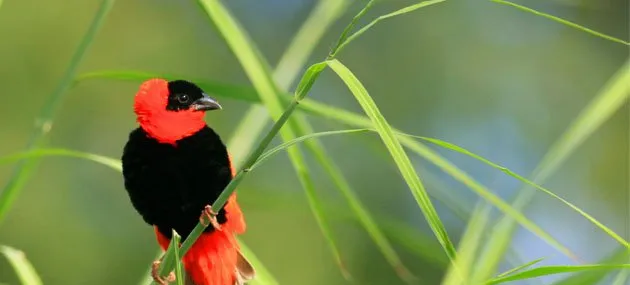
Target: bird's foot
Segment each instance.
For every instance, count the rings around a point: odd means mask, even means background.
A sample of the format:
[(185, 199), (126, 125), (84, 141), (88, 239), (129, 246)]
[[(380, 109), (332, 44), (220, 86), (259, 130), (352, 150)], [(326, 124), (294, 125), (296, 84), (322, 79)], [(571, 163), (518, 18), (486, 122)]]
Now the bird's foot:
[(151, 275), (154, 281), (158, 284), (163, 285), (167, 285), (171, 282), (173, 282), (176, 280), (174, 272), (171, 272), (167, 277), (163, 277), (159, 276), (159, 269), (161, 262), (160, 260), (157, 260), (153, 262), (151, 270)]
[(206, 226), (212, 225), (215, 229), (220, 231), (221, 230), (221, 226), (218, 222), (216, 218), (217, 214), (212, 208), (210, 205), (206, 205), (204, 208), (200, 217), (200, 223), (205, 226), (208, 227)]

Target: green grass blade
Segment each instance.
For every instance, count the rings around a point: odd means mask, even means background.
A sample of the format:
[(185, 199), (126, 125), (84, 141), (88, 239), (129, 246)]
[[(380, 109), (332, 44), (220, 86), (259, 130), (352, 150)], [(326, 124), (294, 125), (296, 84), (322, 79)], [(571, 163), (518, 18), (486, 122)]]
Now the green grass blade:
[(437, 139), (417, 136), (412, 136), (442, 147), (468, 156), (478, 160), (513, 177), (526, 184), (535, 188), (560, 201), (584, 217), (622, 245), (630, 249), (630, 244), (622, 237), (590, 215), (573, 204), (549, 190), (519, 175), (505, 167), (501, 166), (486, 159), (463, 148), (453, 144), (443, 141)]
[(22, 285), (41, 285), (42, 282), (31, 263), (27, 259), (25, 255), (22, 251), (6, 246), (0, 246), (0, 251), (7, 259), (13, 268), (17, 275)]
[[(627, 83), (630, 79), (630, 60), (627, 60), (621, 68), (612, 76), (595, 97), (582, 111), (569, 127), (551, 147), (533, 172), (531, 181), (538, 184), (543, 184), (578, 147), (589, 137), (628, 100), (630, 93), (630, 87)], [(509, 217), (503, 217), (496, 225), (492, 235), (488, 241), (486, 250), (479, 259), (479, 267), (476, 273), (479, 280), (485, 280), (489, 278), (495, 273), (504, 254), (509, 249), (509, 244), (516, 229), (516, 225), (513, 219)], [(518, 190), (519, 194), (512, 206), (519, 210), (525, 207), (533, 197), (535, 191), (528, 185)]]
[(508, 270), (498, 275), (497, 277), (502, 277), (510, 275), (523, 270), (544, 260), (544, 258), (540, 258), (535, 260), (534, 260), (524, 264)]
[(426, 146), (406, 136), (402, 136), (398, 138), (408, 148), (435, 165), (440, 169), (465, 185), (508, 216), (514, 219), (525, 228), (539, 237), (564, 254), (572, 258), (577, 259), (576, 255), (554, 238), (512, 206), (493, 193), (466, 173), (458, 168), (449, 161), (433, 151)]
[[(283, 105), (279, 97), (279, 89), (275, 84), (268, 67), (260, 54), (251, 44), (244, 31), (223, 5), (219, 1), (207, 0), (199, 0), (200, 4), (213, 22), (240, 63), (249, 79), (258, 93), (263, 103), (274, 120), (278, 121), (283, 113)], [(299, 148), (294, 146), (286, 150), (307, 197), (316, 221), (328, 243), (335, 259), (345, 277), (349, 279), (349, 274), (345, 269), (336, 242), (332, 236), (332, 230), (325, 220), (322, 210), (321, 202), (316, 194), (315, 187), (310, 175), (310, 171)], [(303, 80), (297, 89), (296, 93), (305, 93), (306, 88), (310, 88), (321, 69), (317, 70), (317, 66), (308, 69), (304, 78), (309, 78), (313, 80)], [(288, 141), (296, 137), (289, 121), (289, 127), (280, 129), (280, 136), (284, 141)], [(314, 70), (315, 74), (308, 74)]]
[(246, 244), (239, 240), (241, 253), (245, 256), (250, 263), (256, 270), (256, 275), (255, 279), (249, 282), (253, 285), (278, 285), (278, 282), (270, 272), (263, 264), (255, 255)]
[[(343, 40), (344, 41), (338, 44), (334, 51), (330, 56), (331, 58), (336, 56), (344, 47), (357, 38), (373, 26), (379, 22), (386, 19), (401, 15), (426, 7), (446, 1), (447, 0), (431, 0), (427, 1), (423, 1), (419, 3), (412, 5), (406, 7), (385, 15), (380, 16), (371, 22)], [(372, 3), (373, 1), (369, 2)]]
[(290, 140), (270, 149), (261, 155), (256, 162), (250, 169), (254, 169), (267, 159), (274, 155), (280, 151), (285, 150), (289, 147), (309, 139), (314, 139), (320, 137), (355, 133), (366, 132), (370, 129), (350, 129), (348, 130), (341, 130), (312, 133)]
[(37, 159), (49, 156), (59, 156), (80, 158), (93, 161), (102, 164), (120, 172), (122, 171), (122, 165), (120, 160), (100, 155), (90, 153), (58, 148), (43, 148), (39, 149), (34, 149), (30, 151), (21, 152), (5, 156), (0, 158), (0, 165), (14, 162), (26, 159)]
[[(108, 13), (113, 5), (114, 0), (103, 0), (100, 5), (92, 22), (86, 33), (81, 40), (77, 49), (70, 60), (69, 65), (58, 85), (48, 98), (43, 108), (38, 117), (38, 124), (35, 129), (26, 148), (28, 150), (38, 147), (43, 144), (45, 135), (51, 130), (53, 122), (53, 118), (70, 86), (80, 63), (91, 44), (96, 34), (102, 25)], [(2, 221), (37, 165), (37, 160), (28, 160), (18, 165), (6, 185), (0, 193), (0, 222)]]
[(625, 41), (590, 29), (569, 21), (549, 14), (543, 13), (533, 9), (511, 2), (503, 0), (490, 0), (493, 2), (513, 7), (526, 12), (552, 20), (570, 27), (577, 29), (581, 31), (604, 39), (629, 46), (630, 46), (630, 42)]
[(179, 248), (181, 237), (173, 228), (172, 232), (172, 236), (171, 240), (170, 245), (173, 249), (174, 254), (176, 262), (175, 267), (175, 271), (176, 281), (177, 285), (184, 285), (184, 276), (182, 268), (182, 262), (179, 260), (181, 259), (180, 255)]
[[(587, 271), (579, 272), (573, 275), (568, 277), (561, 280), (556, 281), (553, 285), (589, 285), (596, 284), (606, 277), (607, 275), (612, 269), (607, 270)], [(601, 264), (616, 264), (620, 263), (627, 262), (628, 258), (630, 255), (630, 251), (624, 248), (620, 248), (596, 263)]]
[(279, 87), (283, 90), (287, 90), (295, 79), (306, 62), (319, 41), (328, 29), (343, 13), (352, 1), (346, 0), (319, 0), (302, 26), (296, 35), (292, 40), (287, 49), (279, 61), (273, 75)]
[(372, 122), (399, 169), (404, 179), (410, 188), (414, 197), (425, 216), (432, 230), (436, 236), (444, 250), (451, 260), (455, 260), (456, 254), (455, 246), (452, 244), (444, 226), (431, 202), (429, 197), (413, 167), (409, 158), (406, 154), (391, 127), (380, 112), (376, 105), (363, 86), (350, 70), (345, 67), (342, 63), (336, 60), (331, 60), (326, 63), (335, 71), (348, 87)]
[(486, 285), (490, 285), (499, 284), (511, 281), (523, 280), (532, 278), (563, 273), (568, 273), (585, 271), (596, 270), (625, 269), (630, 269), (630, 264), (613, 264), (609, 265), (597, 264), (590, 265), (561, 266), (549, 266), (539, 267), (523, 271), (507, 276), (496, 278), (486, 282)]
[(478, 203), (472, 215), (467, 224), (465, 232), (463, 234), (458, 246), (457, 259), (449, 267), (442, 283), (444, 285), (460, 285), (469, 284), (470, 276), (475, 261), (475, 257), (490, 219), (490, 212), (491, 208), (488, 204), (482, 203)]
[[(306, 147), (314, 156), (317, 161), (323, 168), (330, 177), (333, 183), (343, 196), (348, 204), (351, 210), (357, 218), (360, 224), (366, 231), (379, 250), (401, 279), (414, 285), (419, 279), (411, 273), (403, 263), (393, 247), (379, 227), (367, 208), (363, 204), (344, 176), (342, 171), (326, 153), (324, 148), (317, 138), (305, 142)], [(295, 116), (298, 134), (309, 134), (315, 132), (300, 113)]]

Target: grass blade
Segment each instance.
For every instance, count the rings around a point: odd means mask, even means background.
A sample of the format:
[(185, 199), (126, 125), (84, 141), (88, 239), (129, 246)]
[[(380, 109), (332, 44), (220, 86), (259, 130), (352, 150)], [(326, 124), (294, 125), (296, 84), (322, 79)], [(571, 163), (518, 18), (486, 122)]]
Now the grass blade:
[(31, 263), (27, 259), (22, 251), (6, 246), (0, 246), (0, 251), (7, 259), (13, 268), (16, 273), (22, 285), (41, 285), (42, 282)]
[(335, 71), (348, 87), (371, 120), (399, 169), (404, 179), (410, 188), (412, 192), (431, 228), (448, 256), (451, 260), (455, 260), (456, 254), (456, 250), (449, 237), (419, 178), (416, 174), (411, 162), (400, 144), (391, 127), (380, 112), (376, 105), (363, 86), (350, 70), (345, 67), (341, 62), (334, 60), (327, 61), (328, 66)]
[(466, 229), (462, 237), (458, 247), (457, 258), (449, 267), (442, 283), (444, 285), (452, 285), (469, 284), (470, 276), (475, 261), (475, 257), (490, 219), (490, 212), (491, 208), (488, 204), (482, 203), (478, 203), (472, 215), (467, 224)]
[(254, 169), (267, 159), (275, 154), (280, 151), (285, 150), (291, 146), (310, 139), (314, 139), (320, 137), (355, 133), (366, 132), (370, 129), (350, 129), (348, 130), (341, 130), (320, 132), (314, 133), (310, 133), (307, 135), (299, 137), (283, 143), (267, 151), (260, 156), (256, 162), (250, 169), (252, 170)]
[[(630, 60), (626, 60), (623, 66), (612, 76), (595, 97), (581, 112), (569, 127), (551, 147), (533, 172), (531, 181), (540, 185), (546, 181), (572, 153), (627, 101), (630, 94), (630, 87), (627, 83), (630, 79)], [(501, 218), (495, 227), (493, 234), (487, 242), (488, 246), (479, 261), (480, 266), (476, 272), (478, 280), (485, 280), (489, 278), (495, 273), (502, 258), (508, 248), (516, 227), (514, 220), (508, 216)], [(519, 210), (527, 206), (535, 192), (528, 185), (518, 190), (519, 194), (512, 206)]]
[[(606, 276), (612, 269), (607, 270), (587, 271), (579, 272), (573, 275), (563, 279), (555, 282), (553, 285), (589, 285), (596, 284), (600, 281), (606, 277)], [(627, 262), (627, 259), (630, 255), (630, 251), (624, 248), (620, 248), (608, 256), (599, 261), (598, 264), (614, 264), (618, 263)], [(620, 272), (622, 273), (628, 270)]]
[[(336, 48), (333, 50), (335, 51), (330, 54), (330, 58), (335, 57), (344, 47), (357, 38), (373, 26), (379, 22), (386, 19), (405, 14), (426, 7), (446, 1), (447, 0), (431, 0), (427, 1), (423, 1), (419, 3), (412, 5), (406, 7), (385, 15), (380, 16), (348, 37), (343, 39), (343, 42), (338, 43)], [(372, 3), (374, 1), (370, 1), (367, 7)], [(363, 10), (366, 11), (366, 9)]]
[(524, 264), (511, 269), (504, 272), (498, 275), (497, 277), (502, 277), (510, 275), (523, 270), (544, 260), (544, 258), (541, 258), (534, 260)]
[[(242, 28), (219, 1), (209, 0), (200, 0), (199, 3), (211, 19), (242, 66), (249, 79), (258, 93), (263, 103), (274, 120), (278, 121), (283, 113), (283, 105), (279, 97), (279, 89), (275, 84), (268, 67), (263, 58), (250, 42)], [(305, 192), (316, 221), (328, 243), (334, 257), (347, 280), (349, 275), (344, 266), (336, 242), (332, 236), (332, 231), (326, 222), (322, 210), (322, 205), (316, 193), (314, 184), (311, 178), (309, 169), (305, 162), (302, 152), (298, 147), (292, 147), (287, 150), (291, 162), (297, 174), (301, 185)], [(310, 80), (302, 80), (297, 89), (296, 93), (303, 93), (311, 87), (314, 81), (325, 66), (321, 65), (316, 65), (306, 71), (305, 78)], [(288, 141), (296, 137), (289, 121), (289, 127), (280, 129), (279, 132), (282, 139)]]
[(526, 12), (549, 19), (570, 27), (601, 38), (628, 46), (630, 46), (630, 42), (625, 41), (590, 29), (569, 21), (549, 14), (543, 13), (533, 9), (511, 2), (503, 0), (490, 0), (493, 2), (513, 7)]
[(184, 285), (184, 276), (182, 268), (182, 264), (180, 255), (179, 248), (181, 237), (173, 228), (172, 232), (172, 236), (171, 241), (169, 247), (172, 247), (173, 249), (174, 254), (176, 262), (175, 267), (175, 271), (176, 281), (177, 285)]
[(439, 146), (468, 156), (478, 160), (513, 177), (526, 184), (535, 188), (560, 201), (584, 217), (611, 237), (625, 247), (630, 249), (630, 244), (622, 237), (590, 215), (573, 204), (549, 190), (519, 175), (505, 167), (501, 166), (490, 161), (459, 146), (443, 141), (437, 139), (417, 136), (410, 136), (413, 137), (418, 138)]
[(42, 157), (53, 156), (60, 156), (80, 158), (96, 162), (102, 164), (120, 172), (122, 171), (122, 165), (120, 160), (100, 155), (90, 153), (58, 148), (42, 148), (40, 149), (35, 149), (28, 151), (17, 153), (2, 157), (0, 157), (0, 165), (14, 162), (26, 159), (38, 159)]
[(523, 280), (532, 278), (563, 273), (579, 272), (583, 271), (598, 270), (623, 269), (630, 269), (630, 264), (613, 264), (609, 265), (597, 264), (590, 265), (561, 266), (548, 266), (540, 267), (523, 271), (507, 276), (496, 278), (486, 282), (486, 285), (490, 285), (499, 284), (511, 281)]
[[(38, 118), (38, 125), (31, 136), (30, 140), (26, 147), (27, 150), (36, 148), (43, 144), (45, 135), (51, 130), (54, 116), (64, 97), (71, 85), (79, 65), (110, 10), (115, 0), (103, 0), (100, 5), (92, 22), (86, 33), (81, 40), (77, 49), (74, 53), (71, 59), (68, 67), (56, 88), (48, 98)], [(37, 160), (28, 160), (18, 165), (7, 184), (0, 193), (0, 222), (2, 221), (37, 165)]]
[(239, 240), (241, 253), (245, 256), (250, 263), (256, 270), (256, 275), (255, 279), (251, 280), (249, 283), (253, 285), (278, 285), (278, 282), (273, 276), (270, 272), (263, 264), (254, 254), (249, 248), (246, 244)]

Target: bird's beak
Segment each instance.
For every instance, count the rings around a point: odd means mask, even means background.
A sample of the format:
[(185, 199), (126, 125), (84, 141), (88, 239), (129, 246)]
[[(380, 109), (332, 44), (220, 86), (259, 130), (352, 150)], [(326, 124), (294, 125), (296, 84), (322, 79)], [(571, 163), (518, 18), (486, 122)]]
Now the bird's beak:
[(222, 109), (221, 105), (214, 99), (210, 97), (206, 94), (204, 93), (202, 97), (194, 101), (191, 105), (192, 109), (196, 111), (204, 111)]

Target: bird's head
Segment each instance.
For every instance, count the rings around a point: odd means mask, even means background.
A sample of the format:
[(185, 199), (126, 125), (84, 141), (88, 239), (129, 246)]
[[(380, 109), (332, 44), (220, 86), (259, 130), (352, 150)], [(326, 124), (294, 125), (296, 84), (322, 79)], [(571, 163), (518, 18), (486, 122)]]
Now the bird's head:
[(184, 138), (193, 134), (205, 126), (204, 116), (205, 111), (221, 109), (221, 107), (217, 101), (205, 94), (202, 89), (190, 82), (182, 80), (168, 81), (161, 79), (151, 79), (142, 83), (135, 97), (134, 108), (138, 123), (149, 135), (160, 142), (174, 144), (178, 140)]

